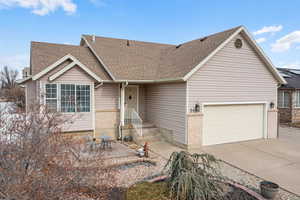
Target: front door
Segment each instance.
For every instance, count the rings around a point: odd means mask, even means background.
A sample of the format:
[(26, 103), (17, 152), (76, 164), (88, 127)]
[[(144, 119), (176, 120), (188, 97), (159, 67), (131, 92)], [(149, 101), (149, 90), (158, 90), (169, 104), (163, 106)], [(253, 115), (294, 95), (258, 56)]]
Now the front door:
[(138, 114), (138, 86), (130, 85), (128, 85), (125, 89), (125, 108), (129, 110), (130, 110), (134, 109)]

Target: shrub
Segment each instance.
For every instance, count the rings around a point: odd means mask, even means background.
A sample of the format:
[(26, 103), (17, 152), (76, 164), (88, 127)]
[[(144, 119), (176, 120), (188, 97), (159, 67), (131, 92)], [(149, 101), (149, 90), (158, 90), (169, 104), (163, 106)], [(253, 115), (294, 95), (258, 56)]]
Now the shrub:
[(224, 179), (217, 169), (217, 164), (218, 160), (214, 156), (207, 154), (191, 154), (182, 150), (181, 152), (173, 152), (169, 160), (166, 165), (167, 173), (170, 177), (168, 180), (168, 185), (170, 189), (170, 196), (178, 200), (212, 200), (217, 199), (219, 200), (224, 199), (223, 191), (221, 181)]
[(31, 110), (26, 113), (22, 113), (11, 115), (7, 113), (0, 113), (0, 199), (36, 200), (69, 199), (67, 200), (77, 199), (81, 196), (90, 196), (96, 198), (104, 197), (113, 185), (114, 179), (114, 174), (112, 170), (104, 167), (104, 161), (101, 152), (93, 152), (93, 154), (86, 152), (86, 145), (79, 143), (79, 141), (68, 138), (61, 133), (61, 126), (69, 120), (59, 113), (52, 113), (42, 106), (36, 106)]

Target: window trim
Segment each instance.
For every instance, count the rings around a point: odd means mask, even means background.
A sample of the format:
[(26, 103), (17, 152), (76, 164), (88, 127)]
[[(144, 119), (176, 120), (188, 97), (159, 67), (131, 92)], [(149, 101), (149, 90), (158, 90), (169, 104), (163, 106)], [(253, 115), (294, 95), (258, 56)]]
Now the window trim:
[[(44, 86), (44, 98), (45, 96), (44, 101), (44, 105), (47, 106), (47, 100), (56, 100), (57, 108), (56, 106), (56, 111), (57, 113), (60, 109), (59, 108), (59, 100), (60, 102), (59, 95), (58, 84), (56, 83), (46, 83)], [(47, 98), (46, 91), (46, 86), (48, 85), (56, 85), (56, 98)]]
[[(294, 95), (295, 97), (295, 106), (293, 107), (298, 108), (300, 108), (300, 90), (296, 90), (294, 94), (296, 95)], [(297, 97), (299, 97), (299, 103), (297, 106)], [(297, 95), (297, 93), (298, 93), (298, 94)]]
[[(290, 106), (291, 102), (290, 102), (291, 100), (291, 96), (289, 92), (285, 90), (280, 90), (278, 94), (278, 108), (290, 108), (291, 104)], [(289, 99), (288, 106), (285, 106), (285, 93), (288, 93), (289, 97)], [(282, 92), (282, 104), (281, 106), (279, 99)]]
[[(44, 105), (46, 105), (46, 86), (47, 84), (51, 84), (55, 85), (56, 84), (57, 92), (57, 99), (56, 97), (57, 103), (57, 108), (56, 112), (60, 112), (64, 114), (69, 114), (82, 113), (80, 114), (88, 113), (92, 113), (93, 111), (93, 94), (92, 87), (93, 89), (93, 84), (87, 83), (78, 84), (76, 83), (60, 82), (56, 82), (56, 83), (45, 83), (43, 89), (44, 87)], [(61, 86), (63, 84), (67, 84), (76, 86), (75, 87), (75, 112), (61, 112)], [(77, 112), (77, 96), (76, 87), (82, 85), (88, 85), (90, 89), (90, 99), (89, 103), (90, 107), (89, 112)]]

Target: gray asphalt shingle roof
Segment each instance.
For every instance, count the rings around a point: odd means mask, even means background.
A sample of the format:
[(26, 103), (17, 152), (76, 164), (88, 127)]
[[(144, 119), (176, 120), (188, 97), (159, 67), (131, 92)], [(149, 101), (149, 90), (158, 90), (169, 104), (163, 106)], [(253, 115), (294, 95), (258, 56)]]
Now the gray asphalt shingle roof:
[[(83, 37), (103, 62), (113, 76), (118, 80), (156, 80), (167, 79), (182, 78), (187, 74), (218, 47), (222, 43), (240, 28), (238, 27), (214, 34), (178, 45), (163, 44), (120, 39), (101, 37), (95, 37), (95, 41), (91, 35), (83, 35)], [(82, 46), (55, 44), (39, 42), (32, 42), (31, 47), (31, 63), (32, 75), (36, 74), (59, 59), (68, 54), (71, 54), (96, 74), (103, 80), (112, 80), (105, 71), (102, 65), (93, 54), (91, 50), (82, 43)]]

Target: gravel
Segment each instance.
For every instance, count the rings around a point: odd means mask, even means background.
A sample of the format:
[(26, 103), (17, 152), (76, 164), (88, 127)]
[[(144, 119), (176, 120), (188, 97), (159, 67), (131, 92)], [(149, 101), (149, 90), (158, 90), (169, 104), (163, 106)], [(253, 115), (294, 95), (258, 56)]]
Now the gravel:
[[(253, 174), (249, 173), (230, 164), (224, 161), (223, 160), (220, 164), (220, 170), (223, 175), (233, 181), (241, 184), (245, 186), (258, 192), (260, 191), (259, 187), (260, 182), (265, 180)], [(299, 196), (288, 191), (282, 188), (280, 188), (276, 200), (300, 200)]]
[[(166, 159), (156, 153), (150, 152), (150, 160), (156, 163), (156, 165), (137, 165), (133, 167), (129, 167), (125, 170), (121, 168), (117, 170), (117, 187), (129, 187), (136, 183), (147, 179), (147, 177), (153, 177), (161, 173), (167, 161)], [(259, 183), (265, 179), (263, 179), (247, 172), (221, 160), (220, 165), (220, 170), (223, 175), (229, 179), (233, 181), (243, 185), (258, 192), (259, 192)], [(117, 165), (122, 163), (135, 162), (138, 160), (143, 161), (143, 159), (138, 157), (132, 153), (139, 147), (132, 144), (127, 143), (126, 146), (122, 144), (118, 144), (122, 150), (126, 149), (130, 155), (128, 156), (122, 151), (122, 157), (112, 158), (110, 156), (109, 163)], [(290, 192), (280, 188), (279, 193), (276, 200), (300, 200), (300, 197)]]

